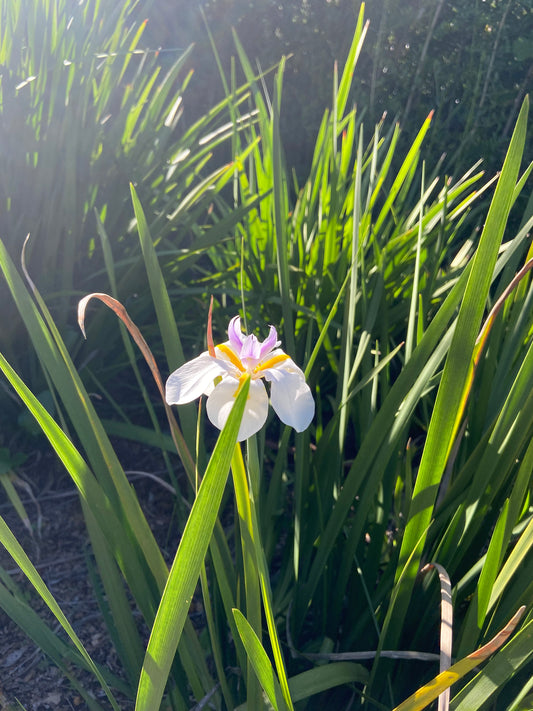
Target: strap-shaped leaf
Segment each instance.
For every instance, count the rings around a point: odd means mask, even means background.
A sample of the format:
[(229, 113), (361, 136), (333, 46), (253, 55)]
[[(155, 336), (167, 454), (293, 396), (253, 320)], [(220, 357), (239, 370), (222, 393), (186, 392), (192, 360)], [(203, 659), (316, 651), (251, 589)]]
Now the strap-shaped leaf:
[(227, 422), (218, 439), (190, 514), (163, 593), (152, 630), (141, 673), (136, 700), (136, 711), (152, 711), (159, 707), (195, 589), (217, 517), (249, 389), (249, 379), (243, 383)]
[(234, 609), (233, 613), (236, 625), (250, 661), (262, 687), (270, 702), (275, 711), (285, 711), (287, 707), (284, 701), (280, 685), (268, 656), (255, 632), (244, 616), (238, 609)]
[[(458, 425), (457, 414), (463, 402), (463, 396), (469, 381), (478, 336), (501, 241), (511, 206), (523, 152), (527, 127), (528, 103), (527, 98), (523, 104), (488, 214), (484, 229), (473, 262), (442, 377), (415, 486), (399, 560), (397, 576), (412, 552), (416, 549), (403, 589), (399, 595), (394, 617), (403, 621), (409, 601), (412, 587), (415, 580), (425, 539), (419, 537), (430, 522), (440, 480), (456, 435)], [(387, 644), (394, 646), (397, 635), (393, 633), (393, 638), (388, 639)]]
[(506, 626), (488, 643), (440, 674), (415, 692), (412, 696), (411, 696), (392, 711), (421, 711), (425, 708), (443, 692), (471, 671), (503, 645), (514, 631), (525, 611), (524, 605), (515, 614)]

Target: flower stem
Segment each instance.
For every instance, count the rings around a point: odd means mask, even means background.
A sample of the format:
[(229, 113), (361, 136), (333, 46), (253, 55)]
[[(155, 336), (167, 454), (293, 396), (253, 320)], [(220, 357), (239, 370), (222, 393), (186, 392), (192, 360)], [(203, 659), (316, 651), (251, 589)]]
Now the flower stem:
[[(259, 487), (250, 487), (239, 442), (237, 442), (232, 461), (232, 469), (237, 506), (241, 525), (241, 537), (243, 548), (243, 558), (245, 562), (245, 582), (247, 601), (247, 609), (248, 621), (261, 640), (261, 619), (260, 600), (258, 590), (260, 588), (275, 665), (280, 685), (284, 699), (289, 710), (293, 711), (293, 706), (290, 695), (284, 662), (277, 632), (272, 604), (272, 596), (267, 563), (261, 543), (261, 539), (256, 509), (255, 490)], [(249, 601), (248, 595), (253, 592), (254, 596), (251, 601), (254, 605), (254, 611), (257, 615), (257, 604), (259, 607), (259, 614), (256, 620), (250, 618)], [(253, 575), (255, 579), (254, 583), (246, 578), (247, 573), (252, 574), (251, 566), (253, 561), (254, 566)], [(250, 666), (247, 677), (250, 678)], [(246, 568), (249, 561), (250, 568)], [(247, 535), (242, 535), (245, 530)], [(252, 546), (252, 550), (246, 549)]]
[[(237, 443), (233, 454), (231, 466), (239, 521), (243, 562), (246, 605), (246, 618), (257, 635), (261, 640), (261, 600), (253, 540), (253, 534), (251, 510), (247, 478), (241, 449), (239, 443)], [(263, 708), (262, 692), (257, 677), (249, 660), (248, 659), (247, 670), (247, 708), (258, 709)]]

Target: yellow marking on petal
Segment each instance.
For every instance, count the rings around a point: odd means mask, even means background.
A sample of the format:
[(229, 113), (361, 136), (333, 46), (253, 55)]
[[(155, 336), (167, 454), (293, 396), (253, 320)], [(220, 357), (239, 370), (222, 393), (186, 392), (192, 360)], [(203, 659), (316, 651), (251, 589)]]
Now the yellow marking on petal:
[(263, 363), (255, 367), (253, 371), (255, 374), (259, 372), (270, 368), (285, 360), (289, 359), (289, 356), (285, 354), (279, 354), (269, 359)]
[(221, 344), (216, 347), (221, 351), (228, 357), (231, 362), (241, 373), (245, 373), (245, 369), (241, 362), (237, 356), (231, 348), (225, 344)]
[[(238, 385), (236, 390), (232, 397), (236, 398), (237, 397), (244, 383), (248, 380), (250, 376), (248, 372), (243, 372), (240, 376), (238, 381)], [(250, 394), (249, 394), (247, 399), (251, 398), (250, 397)]]

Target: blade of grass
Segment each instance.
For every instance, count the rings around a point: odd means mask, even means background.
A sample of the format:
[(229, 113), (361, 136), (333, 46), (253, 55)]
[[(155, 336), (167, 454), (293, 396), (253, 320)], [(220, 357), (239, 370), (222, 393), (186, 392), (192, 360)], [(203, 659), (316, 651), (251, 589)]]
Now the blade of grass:
[(421, 245), (423, 233), (424, 194), (425, 186), (425, 162), (422, 165), (421, 190), (418, 237), (416, 247), (416, 255), (413, 279), (413, 287), (409, 314), (408, 325), (405, 348), (405, 358), (407, 362), (411, 355), (415, 340), (416, 314), (417, 301), (419, 297), (418, 288), (420, 275), (421, 257)]
[(405, 615), (418, 569), (425, 538), (420, 540), (421, 532), (428, 528), (440, 480), (456, 433), (456, 416), (472, 365), (472, 360), (499, 248), (510, 209), (523, 151), (527, 124), (528, 104), (527, 99), (523, 104), (489, 211), (478, 249), (475, 254), (442, 377), (414, 490), (398, 564), (398, 574), (416, 547), (416, 554), (413, 559), (401, 593), (396, 603), (395, 624), (386, 645), (394, 647)]
[(142, 663), (143, 653), (143, 647), (136, 623), (131, 610), (131, 606), (126, 595), (123, 581), (116, 563), (108, 546), (102, 531), (86, 503), (81, 498), (86, 524), (90, 529), (91, 544), (98, 567), (107, 602), (111, 611), (112, 619), (108, 627), (114, 638), (115, 645), (132, 689), (135, 688)]
[(276, 74), (272, 110), (272, 171), (274, 206), (274, 226), (277, 249), (277, 259), (280, 293), (284, 323), (284, 337), (288, 353), (294, 356), (295, 352), (293, 310), (293, 299), (290, 286), (289, 273), (289, 246), (287, 236), (287, 226), (285, 216), (287, 212), (287, 187), (285, 173), (282, 166), (282, 148), (279, 125), (280, 119), (282, 84), (284, 65), (283, 59)]
[(97, 519), (100, 526), (118, 561), (125, 576), (142, 576), (137, 580), (136, 593), (139, 597), (139, 606), (145, 615), (150, 618), (150, 595), (148, 583), (145, 579), (146, 570), (141, 564), (135, 550), (124, 542), (123, 530), (117, 513), (104, 493), (84, 460), (68, 438), (37, 399), (29, 390), (0, 353), (0, 368), (35, 418), (69, 473), (79, 492)]
[[(231, 463), (235, 499), (239, 520), (239, 525), (242, 553), (242, 565), (244, 581), (246, 611), (248, 622), (257, 637), (261, 639), (262, 631), (261, 593), (259, 584), (258, 567), (254, 545), (254, 537), (255, 533), (252, 526), (250, 494), (240, 445), (236, 444)], [(247, 702), (252, 708), (256, 707), (261, 708), (262, 702), (260, 680), (250, 659), (248, 659), (246, 680)]]
[[(507, 687), (519, 670), (531, 662), (533, 655), (533, 622), (529, 621), (509, 642), (452, 700), (450, 706), (451, 711), (476, 711), (487, 708), (487, 702), (498, 703), (497, 698)], [(519, 689), (515, 690), (516, 695), (520, 696)], [(528, 707), (522, 706), (523, 711)]]
[[(50, 376), (80, 437), (106, 495), (115, 506), (122, 523), (119, 528), (123, 536), (127, 537), (126, 530), (137, 542), (147, 565), (144, 586), (152, 572), (155, 580), (163, 584), (167, 570), (162, 556), (135, 496), (112, 448), (61, 337), (41, 296), (32, 284), (33, 293), (39, 305), (42, 317), (27, 291), (8, 254), (0, 239), (0, 265), (18, 309), (24, 321), (38, 355)], [(133, 588), (142, 582), (134, 578), (128, 580)], [(147, 612), (148, 598), (142, 605)]]
[(140, 677), (135, 707), (136, 711), (151, 711), (159, 707), (172, 663), (188, 612), (217, 517), (249, 389), (249, 379), (243, 385), (236, 399), (227, 422), (218, 439), (187, 522), (161, 600), (151, 633)]
[[(134, 349), (127, 335), (125, 325), (121, 322), (119, 326), (123, 345), (134, 373), (138, 388), (141, 394), (151, 422), (150, 432), (156, 437), (163, 438), (159, 421), (147, 389), (137, 364)], [(117, 298), (117, 290), (115, 268), (110, 242), (99, 215), (95, 209), (95, 215), (107, 272), (110, 281), (112, 297)], [(170, 480), (177, 491), (178, 486), (172, 465), (165, 448), (163, 448), (163, 456)], [(103, 392), (108, 401), (114, 405), (114, 401), (102, 385), (97, 383), (100, 392)], [(128, 422), (128, 419), (120, 407), (121, 416)], [(91, 373), (93, 379), (96, 377)]]
[(337, 93), (336, 110), (337, 118), (339, 121), (343, 118), (350, 91), (353, 81), (353, 77), (357, 63), (366, 35), (370, 22), (364, 23), (365, 2), (362, 2), (360, 8), (352, 42), (339, 84)]
[[(248, 485), (248, 479), (240, 446), (237, 446), (232, 462), (232, 467), (235, 485), (240, 491), (241, 498), (250, 503), (245, 507), (241, 504), (239, 513), (244, 519), (248, 529), (249, 537), (245, 542), (251, 547), (251, 556), (254, 560), (254, 574), (259, 581), (269, 636), (282, 695), (286, 706), (292, 711), (293, 707), (290, 696), (285, 667), (275, 621), (272, 605), (272, 594), (269, 576), (269, 572), (262, 543), (256, 508), (258, 491)], [(255, 442), (253, 438), (248, 443), (249, 458), (257, 460), (257, 454), (255, 450)], [(261, 626), (259, 621), (258, 630)]]
[(288, 707), (285, 704), (279, 683), (274, 670), (268, 656), (255, 632), (244, 616), (238, 609), (234, 609), (233, 613), (236, 625), (250, 661), (254, 669), (258, 679), (273, 708), (277, 711), (286, 711)]
[[(353, 198), (354, 204), (351, 252), (350, 279), (347, 297), (347, 306), (345, 306), (343, 335), (340, 362), (337, 403), (343, 403), (347, 400), (351, 368), (351, 357), (353, 341), (355, 330), (355, 315), (358, 280), (360, 237), (361, 205), (361, 185), (363, 142), (363, 128), (361, 124), (357, 149)], [(339, 439), (339, 449), (342, 453), (346, 433), (348, 411), (347, 407), (340, 410), (339, 429), (338, 433)]]
[[(185, 360), (178, 329), (153, 242), (145, 215), (133, 184), (130, 184), (131, 194), (143, 256), (153, 301), (166, 356), (168, 368), (172, 371), (182, 365)], [(193, 450), (195, 439), (195, 429), (194, 406), (183, 407), (180, 419), (181, 426), (185, 440), (190, 451)]]
[[(462, 678), (501, 647), (507, 640), (518, 624), (525, 611), (525, 607), (521, 607), (505, 628), (488, 643), (467, 657), (461, 660), (426, 684), (392, 711), (422, 711), (444, 691)], [(531, 636), (533, 632), (533, 622), (529, 624), (517, 637), (522, 644), (529, 644), (528, 655), (531, 655)], [(478, 706), (465, 706), (464, 711), (476, 711)]]
[(373, 234), (378, 235), (383, 224), (388, 214), (392, 208), (394, 201), (413, 167), (419, 155), (421, 145), (430, 126), (433, 115), (432, 111), (426, 119), (409, 150), (409, 151), (396, 176), (391, 187), (387, 192), (387, 197), (383, 206), (373, 226)]

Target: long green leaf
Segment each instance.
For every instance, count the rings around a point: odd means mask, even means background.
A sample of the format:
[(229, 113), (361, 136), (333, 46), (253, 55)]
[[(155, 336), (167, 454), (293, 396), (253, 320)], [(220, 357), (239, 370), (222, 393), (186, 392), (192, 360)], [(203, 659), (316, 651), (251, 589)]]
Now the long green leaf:
[(145, 588), (151, 584), (147, 578), (153, 573), (154, 580), (162, 587), (166, 578), (166, 568), (163, 558), (132, 489), (100, 422), (64, 343), (41, 296), (32, 285), (41, 313), (31, 298), (12, 262), (1, 239), (0, 242), (0, 266), (18, 309), (27, 329), (37, 354), (57, 389), (75, 429), (82, 442), (93, 469), (106, 496), (115, 506), (117, 516), (121, 521), (116, 536), (116, 544), (131, 547), (131, 540), (137, 541), (141, 555), (137, 553), (138, 561), (144, 557), (150, 572), (146, 569), (146, 575), (143, 580), (133, 576), (127, 579), (133, 590), (138, 587), (139, 591), (135, 594), (140, 607), (150, 619), (151, 596)]
[(529, 621), (510, 641), (450, 702), (450, 711), (476, 711), (487, 707), (488, 702), (499, 694), (525, 664), (530, 664), (533, 657), (533, 621)]
[[(523, 614), (526, 608), (522, 607), (499, 634), (482, 648), (456, 663), (419, 689), (415, 693), (394, 709), (394, 711), (422, 711), (443, 692), (475, 668), (497, 650), (511, 635)], [(529, 657), (533, 654), (531, 646), (531, 637), (533, 633), (533, 623), (530, 622), (505, 649), (514, 649), (517, 642), (522, 654), (525, 647)], [(467, 706), (461, 711), (476, 711), (480, 706)], [(506, 660), (500, 668), (508, 666)], [(521, 664), (524, 658), (521, 654)]]
[(233, 612), (236, 624), (242, 641), (244, 645), (249, 659), (253, 667), (261, 685), (271, 704), (275, 711), (286, 711), (287, 707), (284, 701), (280, 686), (274, 670), (268, 656), (255, 632), (244, 616), (238, 609), (234, 609)]
[[(368, 679), (368, 671), (362, 665), (349, 662), (339, 662), (322, 665), (293, 676), (288, 680), (291, 697), (295, 702), (304, 700), (322, 692), (341, 685), (359, 683), (364, 685)], [(244, 711), (248, 708), (248, 704), (242, 704), (234, 711)], [(266, 679), (271, 678), (269, 671)]]
[[(178, 329), (153, 242), (145, 215), (133, 184), (130, 184), (131, 195), (136, 219), (143, 257), (159, 327), (165, 351), (168, 367), (171, 372), (183, 364), (185, 359)], [(183, 433), (189, 449), (193, 451), (195, 439), (195, 426), (194, 409), (192, 405), (184, 408), (180, 421)]]
[[(424, 539), (420, 540), (421, 533), (426, 530), (430, 522), (439, 484), (458, 426), (457, 415), (467, 383), (476, 342), (501, 241), (513, 198), (513, 193), (519, 170), (525, 141), (528, 111), (527, 98), (523, 104), (489, 211), (483, 232), (473, 262), (438, 393), (415, 485), (397, 571), (402, 569), (405, 561), (416, 547), (417, 553), (412, 560), (409, 573), (406, 578), (403, 592), (398, 598), (395, 617), (399, 622), (404, 619), (424, 545)], [(394, 645), (400, 630), (398, 625), (386, 645)]]
[(287, 234), (287, 227), (285, 215), (287, 214), (287, 188), (286, 177), (282, 167), (282, 149), (280, 133), (281, 90), (284, 65), (283, 60), (275, 79), (275, 86), (272, 109), (272, 172), (274, 207), (274, 224), (277, 249), (277, 261), (280, 293), (284, 323), (284, 333), (288, 351), (292, 355), (294, 355), (293, 298), (291, 291), (289, 276), (289, 244)]
[(243, 385), (236, 399), (227, 422), (218, 439), (184, 530), (162, 597), (149, 640), (137, 691), (136, 711), (153, 711), (159, 708), (178, 643), (181, 635), (217, 517), (249, 389), (249, 379)]
[[(143, 569), (132, 546), (123, 546), (121, 523), (115, 510), (103, 492), (85, 461), (65, 434), (38, 400), (25, 385), (0, 353), (0, 368), (37, 421), (70, 475), (79, 492), (91, 510), (122, 568), (123, 574), (143, 575)], [(140, 589), (144, 588), (144, 581), (140, 580)], [(144, 590), (144, 594), (148, 600), (148, 591)]]
[(365, 1), (360, 6), (356, 27), (351, 45), (339, 85), (337, 93), (336, 109), (337, 117), (339, 121), (343, 118), (351, 87), (353, 82), (353, 78), (357, 63), (365, 38), (369, 24), (368, 20), (364, 25)]

